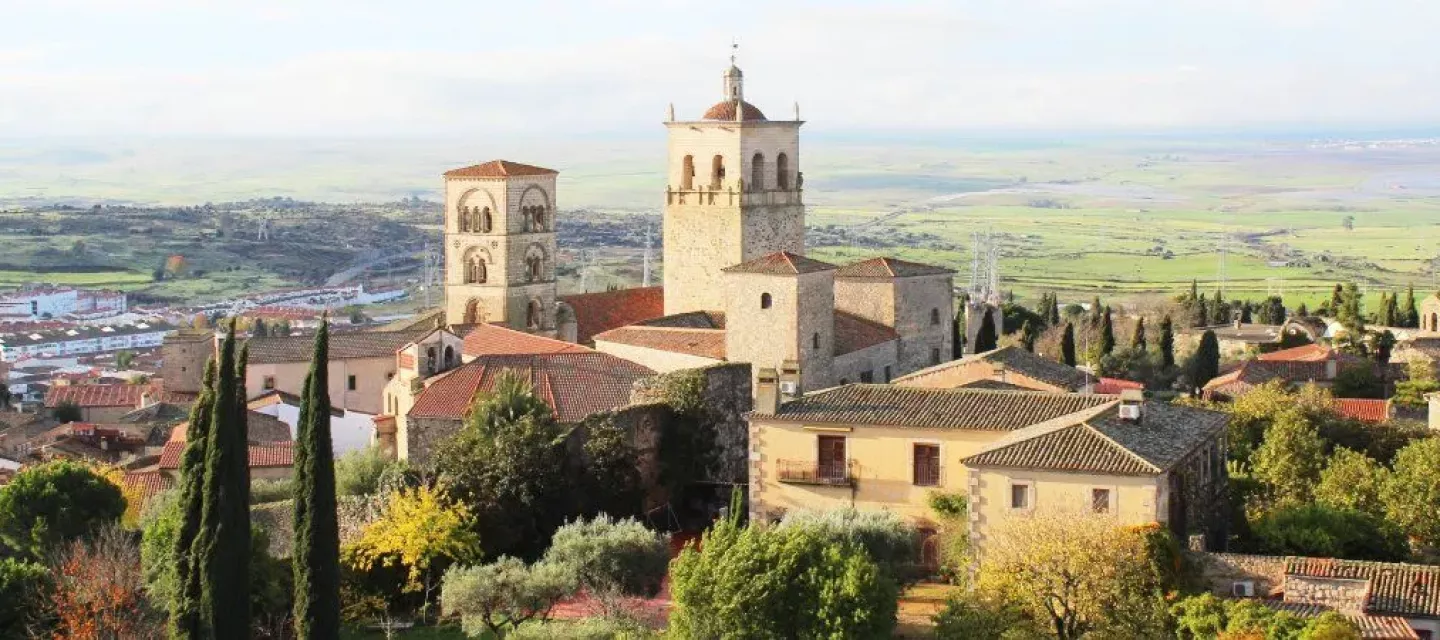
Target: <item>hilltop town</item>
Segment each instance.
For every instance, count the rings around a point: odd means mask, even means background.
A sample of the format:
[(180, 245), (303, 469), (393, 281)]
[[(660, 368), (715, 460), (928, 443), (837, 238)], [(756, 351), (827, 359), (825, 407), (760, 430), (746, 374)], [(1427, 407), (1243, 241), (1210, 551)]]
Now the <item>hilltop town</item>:
[[(182, 238), (166, 225), (129, 225), (130, 207), (100, 209), (134, 236), (154, 239), (155, 280), (173, 288), (145, 296), (81, 284), (20, 287), (0, 295), (0, 591), (0, 636), (102, 618), (112, 637), (158, 637), (188, 620), (240, 620), (238, 637), (286, 637), (312, 623), (401, 635), (425, 629), (472, 637), (878, 638), (1440, 638), (1440, 294), (1410, 289), (1372, 295), (1351, 280), (1300, 300), (1194, 275), (1165, 295), (1136, 300), (1032, 278), (1021, 295), (1005, 276), (1003, 240), (976, 228), (969, 269), (884, 254), (863, 243), (814, 255), (814, 236), (839, 245), (847, 230), (809, 225), (801, 111), (751, 103), (735, 60), (720, 75), (720, 99), (706, 110), (668, 108), (660, 215), (602, 222), (558, 205), (565, 198), (552, 158), (479, 158), (435, 176), (444, 198), (354, 211), (283, 201), (225, 205), (225, 228)], [(283, 268), (304, 286), (269, 288), (252, 272), (229, 289), (186, 297), (187, 248), (202, 246), (240, 264), (284, 252)], [(642, 259), (637, 286), (563, 286), (586, 272), (597, 246)], [(134, 578), (113, 586), (87, 569), (93, 562)], [(210, 206), (170, 210), (177, 229), (185, 227)], [(432, 221), (428, 233), (395, 220), (397, 210)], [(122, 594), (109, 601), (83, 587), (94, 581)], [(930, 251), (947, 250), (937, 235), (912, 237)], [(217, 593), (251, 603), (217, 612)], [(222, 559), (217, 540), (246, 543)], [(69, 257), (94, 257), (81, 242)]]

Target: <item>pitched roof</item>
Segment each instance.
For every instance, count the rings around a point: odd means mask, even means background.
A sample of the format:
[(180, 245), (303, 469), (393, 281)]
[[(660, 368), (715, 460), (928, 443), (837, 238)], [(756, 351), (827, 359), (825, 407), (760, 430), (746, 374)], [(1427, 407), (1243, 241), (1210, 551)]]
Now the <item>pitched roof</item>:
[(592, 350), (572, 343), (518, 331), (501, 325), (491, 324), (481, 324), (472, 328), (463, 338), (463, 354), (472, 356), (495, 355), (533, 354), (576, 352), (588, 352)]
[(1076, 368), (1035, 354), (1020, 347), (1012, 345), (981, 353), (968, 355), (960, 359), (927, 368), (896, 378), (893, 382), (903, 385), (908, 381), (912, 381), (943, 373), (953, 368), (970, 365), (978, 361), (1004, 365), (1008, 371), (1013, 371), (1030, 378), (1072, 391), (1082, 390), (1090, 379), (1088, 375)]
[(1309, 344), (1275, 351), (1259, 355), (1258, 359), (1264, 361), (1323, 361), (1332, 357), (1332, 350), (1327, 347), (1316, 344)]
[(173, 487), (175, 483), (173, 478), (156, 470), (138, 472), (130, 472), (122, 475), (122, 483), (133, 490), (138, 494), (142, 505), (156, 495)]
[[(396, 350), (430, 333), (434, 328), (397, 331), (358, 331), (336, 332), (330, 334), (329, 355), (331, 360), (383, 357), (393, 357)], [(313, 353), (314, 335), (309, 336), (253, 337), (245, 341), (249, 348), (249, 364), (268, 364), (292, 362), (309, 362)]]
[(1216, 377), (1205, 384), (1203, 388), (1204, 394), (1208, 397), (1216, 394), (1233, 398), (1242, 395), (1267, 382), (1278, 379), (1293, 383), (1313, 381), (1321, 381), (1330, 379), (1327, 361), (1257, 360), (1249, 360), (1241, 363), (1237, 369)]
[(593, 337), (596, 342), (603, 341), (690, 355), (724, 361), (726, 353), (725, 331), (721, 329), (708, 329), (636, 325), (609, 330)]
[(54, 408), (63, 403), (73, 403), (83, 408), (98, 407), (119, 407), (123, 406), (138, 407), (142, 395), (147, 389), (146, 385), (124, 384), (84, 384), (80, 385), (52, 385), (45, 396), (45, 408)]
[(494, 160), (487, 162), (451, 170), (444, 173), (444, 177), (502, 178), (520, 176), (556, 175), (557, 171), (551, 169), (503, 160)]
[(1144, 390), (1144, 383), (1116, 378), (1101, 377), (1097, 383), (1093, 386), (1093, 392), (1099, 394), (1117, 395), (1126, 390)]
[(946, 268), (889, 257), (876, 257), (839, 267), (834, 276), (838, 279), (887, 279), (909, 277), (954, 274), (954, 271)]
[[(248, 450), (249, 467), (256, 468), (293, 467), (293, 442), (250, 443)], [(178, 469), (181, 456), (186, 445), (185, 441), (178, 441), (172, 440), (165, 445), (162, 451), (159, 464), (159, 468), (163, 470), (171, 470)]]
[(1018, 385), (989, 378), (984, 378), (959, 385), (954, 388), (963, 389), (988, 390), (1023, 391), (1034, 391), (1034, 389)]
[(779, 251), (746, 262), (721, 269), (728, 273), (741, 273), (775, 275), (796, 275), (837, 269), (834, 265), (786, 251)]
[(756, 417), (793, 422), (1000, 431), (1016, 430), (1041, 422), (1114, 402), (1114, 397), (1090, 395), (957, 389), (918, 388), (879, 384), (851, 384), (815, 392), (781, 405), (775, 414), (753, 413)]
[(501, 373), (509, 369), (529, 380), (535, 394), (551, 407), (561, 422), (578, 422), (587, 416), (627, 405), (634, 382), (654, 374), (653, 370), (605, 353), (589, 352), (534, 355), (483, 356), (436, 378), (426, 386), (407, 415), (411, 417), (461, 419), (478, 393), (490, 390)]
[(645, 326), (702, 329), (725, 329), (725, 312), (715, 311), (691, 311), (661, 317), (639, 323)]
[(611, 329), (638, 323), (664, 316), (664, 296), (662, 287), (657, 286), (561, 296), (559, 300), (573, 309), (577, 325), (577, 343), (590, 343), (595, 335)]
[[(293, 440), (289, 425), (278, 418), (255, 410), (251, 407), (247, 412), (247, 440), (252, 443), (263, 443), (288, 442)], [(170, 429), (169, 436), (167, 443), (176, 442), (184, 443), (187, 439), (187, 434), (190, 423), (188, 420), (178, 424)]]
[(1402, 616), (1440, 618), (1440, 566), (1322, 558), (1290, 557), (1286, 559), (1286, 574), (1312, 577), (1369, 580), (1371, 584), (1367, 611)]
[(1118, 418), (1117, 403), (1088, 412), (1065, 416), (1016, 431), (986, 446), (961, 462), (968, 466), (991, 466), (1073, 472), (1090, 472), (1123, 475), (1152, 475), (1168, 470), (1200, 445), (1213, 439), (1227, 427), (1228, 415), (1219, 412), (1148, 401), (1143, 405), (1141, 422), (1132, 422)]
[(748, 121), (763, 121), (767, 119), (758, 108), (747, 102), (740, 101), (722, 101), (710, 107), (702, 116), (702, 120), (711, 120), (734, 121), (738, 102), (743, 110), (743, 120)]
[(1373, 422), (1384, 422), (1390, 418), (1390, 404), (1387, 400), (1375, 399), (1335, 398), (1336, 410), (1342, 415), (1362, 421)]
[(843, 355), (883, 343), (898, 340), (900, 335), (892, 328), (847, 312), (836, 310), (834, 314), (834, 355)]

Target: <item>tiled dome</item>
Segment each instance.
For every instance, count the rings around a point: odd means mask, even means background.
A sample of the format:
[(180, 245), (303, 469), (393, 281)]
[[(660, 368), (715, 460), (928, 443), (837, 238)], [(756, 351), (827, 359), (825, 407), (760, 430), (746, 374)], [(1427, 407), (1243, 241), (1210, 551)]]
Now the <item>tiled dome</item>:
[[(723, 101), (716, 104), (706, 111), (701, 119), (708, 120), (735, 121), (736, 101)], [(743, 111), (743, 121), (763, 121), (767, 119), (757, 107), (747, 102), (739, 102)]]

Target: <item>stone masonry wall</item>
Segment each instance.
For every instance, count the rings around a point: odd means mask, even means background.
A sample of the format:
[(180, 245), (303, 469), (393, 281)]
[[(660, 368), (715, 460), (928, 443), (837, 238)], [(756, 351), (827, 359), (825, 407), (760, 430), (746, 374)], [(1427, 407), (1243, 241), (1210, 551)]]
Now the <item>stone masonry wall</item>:
[(1312, 604), (1332, 608), (1344, 613), (1362, 613), (1369, 596), (1370, 584), (1368, 580), (1329, 578), (1290, 575), (1286, 577), (1284, 585), (1284, 598), (1286, 603)]
[(665, 401), (663, 391), (666, 385), (678, 376), (699, 375), (703, 377), (702, 388), (704, 407), (710, 417), (709, 428), (713, 429), (715, 455), (711, 467), (706, 474), (708, 481), (726, 484), (744, 484), (748, 476), (748, 424), (743, 415), (753, 409), (751, 373), (751, 365), (744, 363), (727, 363), (704, 368), (664, 374), (639, 382), (631, 398), (633, 404), (647, 404)]
[[(289, 558), (293, 549), (294, 504), (292, 500), (251, 506), (251, 523), (266, 532), (269, 539), (269, 553), (276, 558)], [(340, 539), (342, 545), (353, 542), (359, 538), (365, 527), (379, 517), (384, 500), (379, 496), (344, 496), (339, 499), (337, 510)]]
[(1218, 596), (1231, 597), (1234, 582), (1247, 580), (1254, 581), (1254, 592), (1257, 597), (1266, 597), (1278, 594), (1284, 591), (1286, 580), (1286, 557), (1224, 553), (1186, 552), (1187, 557), (1197, 568), (1201, 577), (1212, 593)]

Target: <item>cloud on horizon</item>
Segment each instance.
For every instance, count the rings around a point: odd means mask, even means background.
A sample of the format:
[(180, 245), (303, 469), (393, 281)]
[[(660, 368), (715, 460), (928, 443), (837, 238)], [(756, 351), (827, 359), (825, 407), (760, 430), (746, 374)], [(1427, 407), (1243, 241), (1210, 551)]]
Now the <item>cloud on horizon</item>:
[(386, 2), (220, 2), (203, 5), (179, 0), (142, 0), (121, 8), (105, 0), (12, 0), (10, 37), (0, 46), (0, 136), (125, 134), (308, 135), (540, 135), (654, 131), (671, 101), (680, 117), (696, 116), (717, 99), (730, 36), (740, 38), (747, 97), (773, 117), (789, 117), (794, 101), (814, 129), (845, 130), (1138, 129), (1274, 126), (1399, 126), (1434, 123), (1440, 115), (1440, 58), (1429, 54), (1431, 29), (1440, 22), (1440, 5), (1413, 0), (985, 0), (970, 2), (733, 2), (641, 1), (494, 3), (428, 2), (423, 9)]

